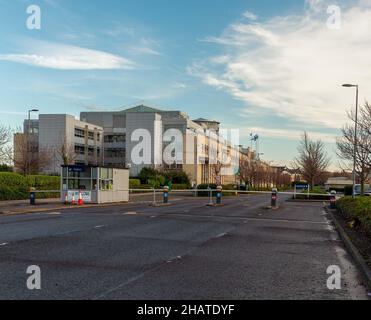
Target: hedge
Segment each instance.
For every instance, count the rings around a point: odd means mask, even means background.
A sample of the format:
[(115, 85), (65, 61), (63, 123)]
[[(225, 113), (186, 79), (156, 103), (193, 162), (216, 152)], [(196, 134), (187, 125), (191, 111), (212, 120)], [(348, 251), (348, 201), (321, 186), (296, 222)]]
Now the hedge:
[(361, 227), (363, 229), (371, 236), (371, 197), (363, 197), (359, 196), (354, 199), (348, 196), (342, 198), (337, 201), (337, 207), (344, 218), (353, 220), (357, 222)]
[[(43, 176), (39, 175), (31, 176), (23, 176), (16, 173), (0, 172), (0, 200), (17, 200), (28, 199), (29, 193), (30, 188), (34, 188), (37, 190), (60, 190), (60, 178), (53, 176)], [(39, 198), (43, 198), (58, 197), (59, 193), (41, 193), (36, 195)]]

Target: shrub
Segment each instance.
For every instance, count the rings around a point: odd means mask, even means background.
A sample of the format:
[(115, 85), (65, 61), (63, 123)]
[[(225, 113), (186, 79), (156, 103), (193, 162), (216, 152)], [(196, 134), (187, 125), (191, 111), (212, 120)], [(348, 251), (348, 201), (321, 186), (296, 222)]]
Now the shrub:
[(141, 184), (148, 184), (148, 182), (150, 179), (154, 179), (155, 177), (160, 175), (160, 172), (152, 168), (148, 168), (146, 167), (142, 169), (138, 176), (139, 181), (140, 179)]
[(0, 164), (0, 172), (12, 172), (12, 167), (9, 166), (5, 164)]
[(356, 220), (360, 225), (367, 233), (371, 235), (371, 197), (363, 197), (359, 196), (354, 199), (351, 197), (347, 196), (342, 198), (337, 201), (337, 207), (345, 218), (348, 219)]
[(130, 179), (129, 182), (129, 188), (132, 189), (138, 189), (140, 187), (141, 183), (139, 179)]
[(185, 184), (190, 186), (191, 184), (188, 175), (182, 170), (166, 170), (161, 173), (166, 179), (171, 181), (174, 184)]
[[(23, 176), (19, 174), (15, 173), (0, 172), (0, 200), (15, 200), (28, 199), (29, 193), (30, 188), (34, 188), (38, 190), (60, 190), (60, 178), (51, 176)], [(39, 198), (43, 198), (58, 197), (60, 193), (41, 193), (36, 196)]]
[(173, 184), (172, 186), (172, 190), (186, 190), (190, 188), (190, 185), (188, 184)]

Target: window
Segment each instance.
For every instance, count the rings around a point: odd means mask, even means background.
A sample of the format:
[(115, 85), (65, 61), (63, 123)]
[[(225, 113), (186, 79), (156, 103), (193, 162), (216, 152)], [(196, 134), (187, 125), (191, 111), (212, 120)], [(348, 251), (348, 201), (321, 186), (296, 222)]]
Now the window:
[(112, 190), (113, 186), (113, 169), (111, 168), (100, 168), (100, 190)]
[(94, 132), (88, 132), (88, 139), (93, 141), (94, 139)]
[(85, 133), (83, 129), (75, 128), (75, 137), (83, 138), (85, 137)]
[(122, 135), (106, 135), (104, 138), (104, 142), (107, 143), (113, 143), (122, 142), (126, 142), (126, 135), (124, 134), (120, 134)]
[(85, 147), (82, 145), (80, 145), (76, 144), (75, 147), (75, 153), (79, 155), (84, 155), (85, 153)]
[(105, 157), (110, 158), (125, 158), (126, 156), (126, 150), (124, 149), (106, 149), (105, 152)]

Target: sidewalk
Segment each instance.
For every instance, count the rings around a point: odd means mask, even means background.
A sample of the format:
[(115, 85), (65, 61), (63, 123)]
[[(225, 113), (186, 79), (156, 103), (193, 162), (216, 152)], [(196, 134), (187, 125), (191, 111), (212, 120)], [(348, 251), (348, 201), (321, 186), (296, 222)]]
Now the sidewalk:
[(22, 200), (4, 201), (0, 201), (0, 214), (10, 214), (25, 213), (40, 212), (60, 209), (69, 207), (61, 203), (59, 198), (54, 198), (52, 199), (36, 199), (36, 205), (30, 205), (30, 200)]

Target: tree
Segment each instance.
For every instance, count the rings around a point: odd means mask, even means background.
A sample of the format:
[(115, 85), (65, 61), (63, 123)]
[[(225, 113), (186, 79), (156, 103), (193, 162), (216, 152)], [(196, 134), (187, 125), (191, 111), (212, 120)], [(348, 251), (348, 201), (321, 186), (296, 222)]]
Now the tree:
[(66, 140), (65, 140), (58, 146), (56, 150), (57, 154), (61, 157), (63, 166), (64, 165), (71, 165), (75, 164), (76, 156), (74, 145), (68, 144)]
[[(368, 113), (371, 117), (371, 109), (367, 102), (364, 108), (363, 106), (360, 110), (359, 124), (357, 132), (357, 143), (355, 162), (355, 171), (359, 179), (361, 186), (361, 194), (364, 194), (366, 180), (371, 172), (371, 139), (370, 128), (365, 125), (369, 119), (368, 118)], [(342, 129), (342, 137), (337, 139), (337, 154), (341, 159), (345, 161), (346, 169), (353, 171), (355, 132), (354, 126), (347, 124)], [(355, 116), (352, 111), (348, 116), (354, 122)]]
[(10, 148), (9, 144), (11, 140), (12, 132), (10, 128), (2, 124), (0, 124), (0, 164), (8, 164), (9, 162), (9, 158)]
[(315, 141), (311, 140), (306, 132), (304, 132), (298, 148), (299, 155), (294, 159), (294, 165), (300, 168), (303, 174), (304, 179), (308, 181), (312, 190), (315, 185), (319, 180), (328, 167), (330, 163), (330, 159), (327, 155), (323, 142), (319, 140)]
[(10, 155), (11, 159), (14, 164), (14, 170), (24, 175), (34, 174), (38, 174), (41, 170), (45, 168), (50, 164), (51, 154), (50, 150), (42, 149), (42, 150), (38, 148), (38, 144), (31, 140), (31, 138), (29, 142), (26, 134), (21, 133), (17, 133), (14, 137), (14, 144), (13, 151)]

